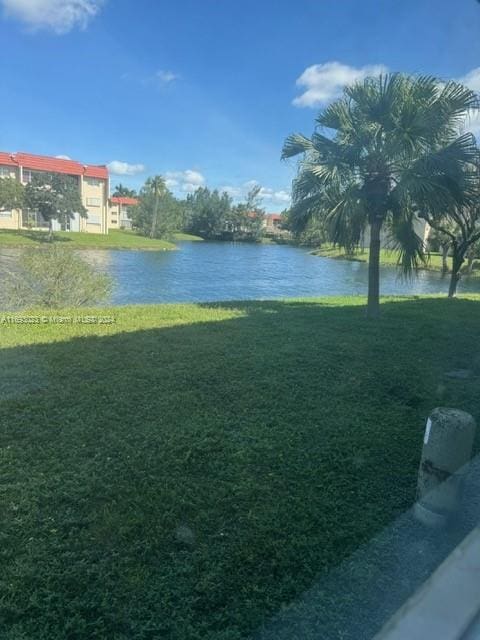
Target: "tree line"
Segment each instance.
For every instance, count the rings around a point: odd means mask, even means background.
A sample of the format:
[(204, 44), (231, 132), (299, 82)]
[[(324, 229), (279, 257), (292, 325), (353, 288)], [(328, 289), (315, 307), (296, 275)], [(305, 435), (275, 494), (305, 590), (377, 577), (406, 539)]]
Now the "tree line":
[(247, 195), (244, 202), (234, 204), (233, 199), (225, 192), (201, 187), (184, 199), (177, 199), (167, 187), (164, 178), (158, 175), (147, 179), (138, 193), (119, 184), (115, 189), (113, 196), (137, 197), (138, 205), (131, 208), (129, 214), (134, 229), (145, 236), (163, 238), (167, 238), (175, 232), (184, 231), (211, 240), (231, 239), (238, 240), (257, 240), (262, 236), (265, 211), (261, 206), (260, 187), (256, 186)]
[[(243, 202), (235, 203), (227, 193), (202, 187), (180, 200), (168, 189), (164, 178), (159, 175), (149, 177), (138, 192), (119, 183), (112, 196), (124, 196), (137, 198), (138, 204), (128, 209), (133, 229), (140, 234), (154, 238), (170, 238), (175, 232), (184, 231), (208, 239), (259, 240), (263, 232), (265, 212), (261, 205), (260, 187), (256, 186), (247, 194)], [(27, 215), (34, 212), (40, 214), (48, 227), (50, 240), (53, 238), (53, 220), (64, 226), (77, 214), (86, 219), (89, 213), (82, 203), (80, 193), (75, 179), (67, 175), (45, 172), (32, 175), (31, 182), (24, 186), (14, 178), (0, 178), (0, 210), (23, 209)]]

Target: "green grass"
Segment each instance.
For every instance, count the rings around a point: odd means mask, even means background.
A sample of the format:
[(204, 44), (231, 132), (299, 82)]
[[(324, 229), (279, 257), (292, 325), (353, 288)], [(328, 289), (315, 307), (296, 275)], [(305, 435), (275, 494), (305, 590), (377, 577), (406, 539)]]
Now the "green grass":
[[(78, 232), (55, 232), (54, 237), (56, 242), (61, 242), (64, 246), (76, 249), (122, 249), (145, 250), (166, 250), (175, 249), (175, 245), (164, 240), (152, 239), (142, 236), (130, 231), (110, 230), (108, 234), (97, 234)], [(22, 230), (20, 231), (0, 230), (0, 246), (25, 247), (40, 246), (47, 241), (47, 232)]]
[[(480, 379), (450, 380), (443, 375), (453, 368), (477, 369), (480, 359), (480, 297), (438, 298), (385, 299), (379, 322), (366, 321), (362, 299), (342, 298), (191, 305), (138, 306), (90, 311), (90, 315), (113, 315), (115, 324), (10, 324), (0, 319), (1, 530), (0, 561), (0, 637), (4, 640), (113, 640), (238, 640), (252, 633), (413, 503), (425, 418), (437, 405), (458, 406), (480, 418)], [(330, 615), (339, 608), (326, 597), (317, 615)]]
[[(346, 254), (344, 249), (337, 246), (326, 245), (326, 246), (316, 249), (312, 253), (319, 256), (337, 259), (343, 259), (361, 262), (368, 262), (369, 249), (359, 250), (352, 254)], [(398, 266), (398, 251), (381, 249), (380, 256), (380, 264), (386, 266)], [(432, 253), (429, 257), (427, 264), (425, 265), (425, 269), (430, 270), (441, 271), (442, 267), (442, 259), (440, 254)], [(451, 267), (451, 258), (448, 258), (449, 267)]]
[(182, 232), (178, 232), (174, 234), (174, 240), (179, 242), (182, 241), (202, 242), (205, 240), (199, 236), (194, 235)]

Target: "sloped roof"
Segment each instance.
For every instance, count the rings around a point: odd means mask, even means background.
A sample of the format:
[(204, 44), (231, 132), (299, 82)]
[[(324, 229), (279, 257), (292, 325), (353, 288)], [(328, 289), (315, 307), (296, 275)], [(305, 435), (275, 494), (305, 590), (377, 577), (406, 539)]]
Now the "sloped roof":
[(0, 165), (6, 166), (17, 166), (17, 163), (15, 162), (13, 154), (11, 154), (7, 152), (0, 152)]
[(22, 152), (14, 153), (0, 152), (0, 165), (19, 166), (32, 170), (81, 176), (103, 179), (108, 179), (109, 176), (107, 167), (103, 165), (85, 165), (73, 160), (38, 155)]

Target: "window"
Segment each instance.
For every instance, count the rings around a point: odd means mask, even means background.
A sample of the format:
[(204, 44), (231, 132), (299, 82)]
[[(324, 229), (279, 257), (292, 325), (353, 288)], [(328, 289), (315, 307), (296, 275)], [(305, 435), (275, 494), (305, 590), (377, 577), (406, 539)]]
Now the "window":
[(87, 222), (90, 224), (101, 224), (101, 219), (100, 215), (94, 214), (93, 214), (89, 212), (88, 215)]
[(101, 198), (97, 197), (88, 197), (87, 196), (86, 201), (87, 206), (94, 206), (98, 207), (101, 206)]
[(32, 180), (33, 174), (34, 172), (27, 170), (24, 169), (23, 172), (23, 182), (28, 183), (30, 183)]
[(0, 166), (0, 178), (6, 177), (10, 177), (11, 173), (11, 171), (10, 167), (4, 166)]
[(12, 212), (10, 211), (6, 211), (0, 210), (0, 217), (3, 218), (11, 218), (12, 216)]
[(102, 184), (101, 180), (94, 178), (85, 178), (85, 182), (90, 186), (95, 187), (100, 187)]

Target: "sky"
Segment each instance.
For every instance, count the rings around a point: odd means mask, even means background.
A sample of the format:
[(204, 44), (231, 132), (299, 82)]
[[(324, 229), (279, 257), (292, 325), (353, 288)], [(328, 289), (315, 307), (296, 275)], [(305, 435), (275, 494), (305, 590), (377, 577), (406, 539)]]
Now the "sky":
[[(461, 80), (480, 92), (480, 2), (471, 0), (308, 0), (0, 0), (1, 82), (0, 150), (69, 157), (84, 163), (109, 165), (112, 185), (121, 183), (138, 189), (149, 175), (163, 174), (173, 192), (182, 197), (201, 186), (225, 190), (238, 200), (255, 184), (262, 186), (263, 206), (270, 212), (286, 209), (296, 163), (280, 161), (283, 140), (292, 132), (312, 133), (317, 113), (340, 94), (344, 84), (373, 73), (393, 71), (428, 74)], [(480, 133), (480, 118), (472, 120), (471, 128)]]

